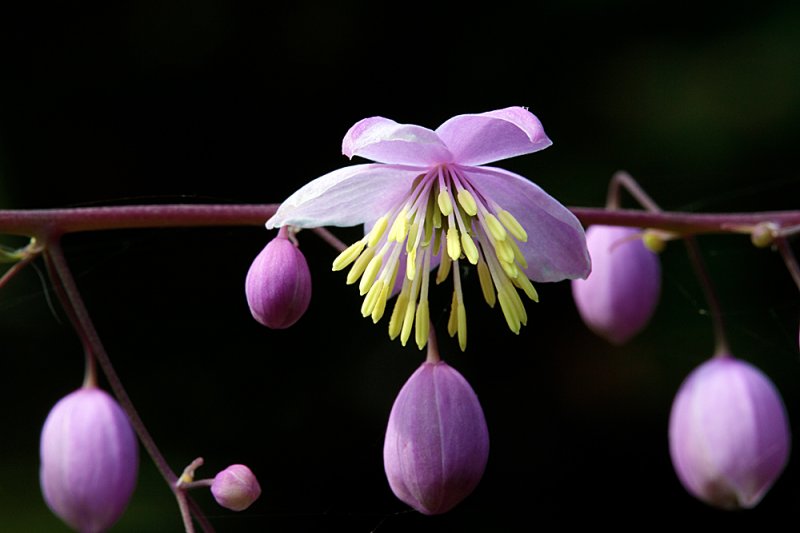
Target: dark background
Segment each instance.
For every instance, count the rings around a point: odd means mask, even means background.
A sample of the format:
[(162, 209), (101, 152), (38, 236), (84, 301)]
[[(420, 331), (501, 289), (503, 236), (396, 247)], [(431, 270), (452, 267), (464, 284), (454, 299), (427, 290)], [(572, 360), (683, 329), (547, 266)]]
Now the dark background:
[[(800, 190), (800, 7), (794, 1), (708, 4), (696, 1), (687, 12), (648, 2), (589, 1), (457, 4), (301, 1), (273, 6), (216, 0), (146, 1), (103, 5), (26, 2), (0, 8), (0, 206), (14, 209), (166, 202), (277, 203), (306, 181), (350, 162), (340, 154), (341, 137), (356, 120), (376, 114), (433, 128), (452, 115), (524, 104), (541, 119), (555, 145), (540, 153), (499, 164), (530, 177), (568, 206), (603, 206), (608, 177), (619, 168), (629, 170), (665, 209), (711, 212), (797, 209)], [(329, 267), (335, 253), (309, 232), (299, 235), (314, 277), (314, 298), (305, 318), (289, 331), (268, 331), (250, 318), (242, 290), (248, 265), (272, 235), (261, 228), (114, 231), (69, 236), (63, 243), (96, 326), (141, 415), (176, 471), (202, 455), (206, 477), (237, 461), (250, 465), (262, 482), (263, 498), (240, 515), (217, 507), (205, 492), (196, 496), (220, 531), (360, 532), (552, 530), (585, 525), (631, 530), (656, 524), (714, 525), (731, 530), (761, 528), (800, 516), (800, 467), (795, 458), (760, 506), (748, 512), (719, 513), (690, 498), (677, 481), (668, 458), (666, 430), (670, 403), (682, 379), (712, 353), (712, 335), (702, 295), (679, 242), (663, 253), (663, 297), (651, 325), (625, 348), (613, 348), (591, 334), (578, 319), (567, 283), (540, 285), (541, 304), (528, 306), (529, 323), (517, 338), (506, 329), (501, 313), (480, 303), (476, 279), (468, 279), (470, 341), (464, 355), (446, 335), (440, 338), (442, 355), (469, 380), (480, 397), (490, 429), (492, 450), (486, 474), (475, 493), (447, 515), (424, 518), (394, 498), (384, 478), (381, 453), (384, 428), (394, 396), (423, 358), (415, 348), (403, 348), (359, 315), (360, 297)], [(67, 531), (45, 506), (38, 491), (38, 435), (47, 412), (58, 399), (80, 385), (83, 373), (81, 346), (37, 271), (29, 267), (0, 292), (0, 422), (0, 531)], [(710, 236), (699, 239), (722, 297), (734, 353), (762, 368), (781, 389), (792, 423), (800, 423), (797, 291), (776, 253), (752, 248), (744, 236)], [(180, 532), (178, 508), (144, 454), (138, 489), (116, 532)], [(449, 294), (432, 301), (431, 316), (443, 336)], [(342, 229), (338, 236), (353, 241), (359, 229)]]

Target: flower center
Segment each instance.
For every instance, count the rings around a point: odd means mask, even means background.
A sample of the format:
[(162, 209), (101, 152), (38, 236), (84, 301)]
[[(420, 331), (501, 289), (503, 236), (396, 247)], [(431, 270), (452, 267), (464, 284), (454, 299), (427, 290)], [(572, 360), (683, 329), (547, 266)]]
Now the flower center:
[(389, 335), (393, 340), (399, 335), (404, 346), (414, 329), (416, 343), (421, 350), (427, 342), (429, 330), (428, 291), (430, 264), (438, 257), (439, 265), (435, 280), (438, 285), (446, 280), (452, 270), (454, 287), (448, 327), (450, 336), (457, 335), (462, 351), (466, 348), (467, 333), (466, 316), (458, 261), (465, 259), (477, 267), (483, 296), (491, 308), (498, 302), (510, 329), (516, 334), (527, 321), (527, 315), (517, 289), (521, 289), (531, 300), (538, 301), (538, 294), (524, 272), (527, 264), (516, 242), (528, 240), (525, 230), (513, 216), (476, 187), (458, 165), (451, 164), (434, 167), (414, 180), (407, 195), (375, 222), (366, 236), (343, 251), (333, 262), (333, 270), (340, 270), (353, 263), (346, 280), (349, 285), (359, 281), (360, 295), (366, 295), (361, 310), (363, 317), (370, 316), (376, 324), (383, 316), (388, 298), (393, 294), (403, 254), (405, 266), (401, 288), (389, 321)]

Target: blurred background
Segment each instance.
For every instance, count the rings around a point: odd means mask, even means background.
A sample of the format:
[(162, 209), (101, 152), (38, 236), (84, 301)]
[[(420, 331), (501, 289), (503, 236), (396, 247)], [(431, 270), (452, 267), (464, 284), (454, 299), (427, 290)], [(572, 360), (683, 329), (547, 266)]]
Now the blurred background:
[[(350, 0), (246, 3), (219, 0), (143, 1), (102, 4), (15, 2), (0, 7), (0, 208), (20, 209), (148, 203), (277, 203), (303, 183), (350, 162), (340, 152), (341, 137), (356, 120), (375, 115), (434, 128), (453, 115), (523, 104), (540, 118), (555, 145), (539, 153), (499, 164), (534, 180), (566, 205), (601, 207), (612, 172), (627, 169), (665, 209), (710, 212), (800, 209), (800, 4), (789, 0), (746, 3), (696, 3), (682, 12), (665, 3), (587, 0), (476, 4), (387, 3)], [(482, 401), (492, 438), (488, 471), (476, 491), (452, 512), (431, 518), (419, 515), (394, 498), (382, 472), (382, 438), (394, 396), (424, 357), (416, 348), (403, 348), (359, 314), (361, 299), (329, 265), (336, 253), (309, 232), (298, 236), (314, 277), (314, 297), (306, 317), (288, 331), (269, 331), (251, 319), (244, 297), (244, 278), (251, 261), (273, 235), (262, 228), (105, 231), (69, 236), (63, 244), (97, 328), (144, 421), (176, 471), (202, 455), (207, 478), (231, 463), (247, 463), (261, 479), (263, 497), (240, 515), (217, 507), (206, 492), (195, 495), (219, 531), (351, 532), (556, 530), (588, 525), (634, 530), (653, 523), (711, 525), (742, 531), (799, 518), (800, 464), (795, 458), (757, 509), (735, 513), (716, 512), (685, 494), (673, 472), (667, 451), (667, 420), (672, 399), (684, 377), (712, 353), (712, 334), (703, 297), (679, 242), (663, 252), (663, 296), (650, 327), (625, 347), (615, 349), (584, 328), (565, 283), (538, 286), (542, 303), (528, 306), (529, 322), (518, 337), (507, 331), (502, 314), (481, 304), (476, 279), (468, 279), (470, 338), (466, 354), (444, 334), (449, 293), (434, 296), (430, 313), (440, 332), (441, 355), (469, 380)], [(54, 403), (82, 383), (82, 348), (37, 266), (25, 270), (0, 292), (0, 406), (0, 531), (68, 531), (46, 508), (38, 489), (38, 439), (42, 422)], [(726, 312), (734, 354), (761, 367), (781, 390), (797, 435), (800, 424), (797, 291), (776, 252), (752, 248), (745, 236), (710, 236), (699, 239)], [(138, 490), (115, 532), (181, 532), (177, 507), (149, 459), (143, 454)], [(357, 238), (358, 228), (335, 230), (345, 242)]]

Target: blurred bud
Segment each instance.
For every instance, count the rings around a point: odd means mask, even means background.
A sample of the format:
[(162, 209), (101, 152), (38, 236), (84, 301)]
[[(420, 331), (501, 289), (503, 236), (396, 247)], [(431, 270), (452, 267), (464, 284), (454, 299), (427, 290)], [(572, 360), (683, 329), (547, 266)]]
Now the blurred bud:
[(763, 248), (767, 247), (773, 244), (779, 231), (779, 227), (776, 224), (768, 222), (760, 223), (752, 227), (751, 232), (751, 241), (756, 247)]
[(587, 244), (592, 262), (592, 272), (586, 280), (572, 280), (572, 291), (577, 308), (583, 320), (592, 331), (614, 344), (624, 344), (646, 326), (654, 312), (660, 296), (661, 276), (659, 258), (644, 246), (640, 238), (640, 231), (634, 228), (594, 225), (586, 230)]
[(118, 520), (127, 506), (136, 484), (138, 465), (138, 443), (127, 416), (113, 398), (99, 388), (82, 388), (61, 399), (49, 413), (42, 430), (40, 448), (40, 482), (44, 498), (50, 509), (73, 529), (82, 533), (95, 533), (107, 530)]
[(228, 467), (216, 475), (211, 486), (211, 492), (218, 504), (233, 511), (241, 511), (247, 509), (261, 495), (261, 488), (253, 472), (246, 465), (236, 464)]
[(787, 463), (790, 446), (790, 430), (783, 402), (773, 383), (758, 368), (728, 355), (711, 359), (693, 371), (682, 384), (673, 403), (669, 424), (669, 445), (673, 466), (682, 484), (692, 495), (713, 506), (725, 509), (750, 508), (757, 504), (779, 476)]
[(488, 459), (489, 443), (488, 431), (482, 409), (475, 393), (465, 379), (455, 370), (444, 362), (426, 362), (410, 377), (397, 396), (390, 414), (384, 447), (384, 465), (391, 489), (398, 498), (420, 512), (429, 515), (444, 513), (454, 507), (474, 490), (482, 476)]
[(311, 276), (306, 260), (301, 252), (282, 232), (262, 250), (251, 265), (246, 278), (246, 294), (249, 307), (254, 318), (263, 325), (276, 329), (282, 329), (290, 327), (303, 315), (309, 306), (311, 295)]

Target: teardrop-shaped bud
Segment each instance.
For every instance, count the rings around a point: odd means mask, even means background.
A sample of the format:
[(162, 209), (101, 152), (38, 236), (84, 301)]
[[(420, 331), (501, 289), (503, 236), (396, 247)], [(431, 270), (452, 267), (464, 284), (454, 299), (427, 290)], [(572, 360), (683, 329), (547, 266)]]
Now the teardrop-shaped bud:
[(218, 504), (233, 511), (241, 511), (246, 509), (260, 497), (261, 489), (256, 477), (246, 465), (235, 464), (228, 467), (216, 475), (211, 486), (211, 492)]
[(646, 248), (641, 240), (641, 230), (625, 227), (594, 225), (586, 231), (587, 246), (592, 260), (592, 271), (586, 280), (572, 280), (572, 292), (578, 310), (583, 320), (592, 331), (614, 344), (621, 345), (628, 341), (647, 325), (655, 310), (660, 296), (661, 280), (660, 264), (657, 255)]
[(466, 380), (454, 369), (442, 361), (433, 363), (427, 361), (412, 375), (399, 392), (390, 414), (384, 447), (384, 466), (391, 489), (398, 498), (423, 514), (439, 514), (450, 510), (473, 491), (482, 477), (488, 459), (489, 445), (488, 431), (482, 409), (475, 393)]
[(788, 459), (790, 444), (790, 430), (783, 402), (774, 384), (759, 370), (748, 363), (729, 356), (712, 358), (694, 370), (682, 384), (673, 403), (669, 424), (669, 445), (673, 466), (682, 484), (691, 494), (710, 505), (725, 509), (750, 508), (757, 504), (782, 472)]
[(50, 509), (73, 529), (82, 533), (95, 533), (107, 530), (120, 518), (128, 504), (136, 484), (138, 467), (138, 443), (128, 418), (116, 401), (105, 392), (97, 388), (89, 387), (75, 391), (60, 400), (49, 413), (42, 430), (40, 446), (40, 482), (44, 498)]
[(282, 232), (262, 250), (251, 265), (246, 278), (246, 297), (252, 316), (263, 325), (275, 329), (282, 329), (290, 327), (303, 315), (309, 306), (311, 295), (311, 275), (304, 255)]

